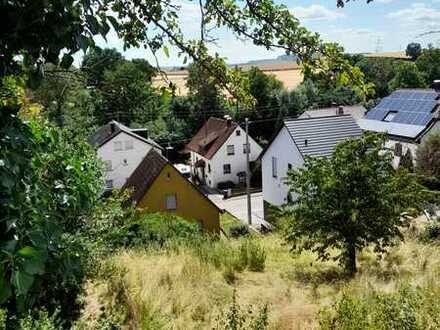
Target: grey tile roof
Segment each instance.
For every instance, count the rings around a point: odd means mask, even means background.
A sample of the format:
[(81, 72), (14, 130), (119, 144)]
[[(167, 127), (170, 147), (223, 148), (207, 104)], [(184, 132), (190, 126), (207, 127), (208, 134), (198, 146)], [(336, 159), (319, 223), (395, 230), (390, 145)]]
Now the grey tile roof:
[(88, 142), (97, 148), (98, 148), (117, 135), (121, 132), (124, 132), (152, 146), (162, 150), (163, 149), (161, 146), (151, 139), (143, 137), (136, 133), (136, 129), (132, 129), (114, 120), (112, 120), (107, 124), (100, 127), (93, 135), (89, 137)]
[(303, 156), (330, 156), (333, 152), (336, 145), (341, 142), (347, 139), (361, 137), (362, 131), (351, 115), (337, 115), (334, 116), (285, 120), (284, 124), (294, 141)]

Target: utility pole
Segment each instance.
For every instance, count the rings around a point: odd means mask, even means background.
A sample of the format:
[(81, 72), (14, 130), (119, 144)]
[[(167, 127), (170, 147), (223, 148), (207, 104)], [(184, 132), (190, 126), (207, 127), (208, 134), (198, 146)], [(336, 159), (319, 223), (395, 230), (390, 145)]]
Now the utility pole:
[(250, 189), (250, 154), (249, 135), (248, 128), (249, 124), (249, 120), (246, 116), (245, 120), (246, 140), (246, 186), (247, 202), (248, 224), (252, 226), (251, 200)]

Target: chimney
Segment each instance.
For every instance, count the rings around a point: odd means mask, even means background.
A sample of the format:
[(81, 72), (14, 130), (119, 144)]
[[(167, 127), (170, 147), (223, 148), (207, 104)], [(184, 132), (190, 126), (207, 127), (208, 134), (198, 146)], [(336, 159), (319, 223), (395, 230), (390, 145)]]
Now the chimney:
[(113, 121), (111, 121), (110, 124), (110, 129), (111, 133), (114, 133), (116, 130), (116, 123)]
[(431, 85), (431, 89), (432, 87), (436, 92), (440, 92), (440, 79), (436, 80), (434, 80)]
[(338, 115), (343, 115), (344, 113), (344, 107), (341, 105), (337, 108), (336, 113)]
[(306, 138), (304, 141), (305, 146), (307, 147), (308, 145), (308, 141)]
[(227, 115), (225, 115), (224, 118), (226, 120), (228, 128), (229, 126), (230, 128), (232, 121), (231, 116)]

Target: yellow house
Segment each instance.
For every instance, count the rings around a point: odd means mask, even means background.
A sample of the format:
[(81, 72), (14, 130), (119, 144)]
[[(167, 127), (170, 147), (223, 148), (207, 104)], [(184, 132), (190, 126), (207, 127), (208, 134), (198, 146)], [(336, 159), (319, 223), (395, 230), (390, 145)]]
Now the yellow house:
[(152, 148), (132, 174), (128, 179), (122, 189), (132, 189), (132, 193), (130, 199), (132, 203), (148, 212), (165, 212), (174, 214), (191, 221), (196, 221), (202, 229), (211, 233), (220, 233), (220, 214), (222, 211), (210, 200), (204, 195), (187, 179), (165, 158)]

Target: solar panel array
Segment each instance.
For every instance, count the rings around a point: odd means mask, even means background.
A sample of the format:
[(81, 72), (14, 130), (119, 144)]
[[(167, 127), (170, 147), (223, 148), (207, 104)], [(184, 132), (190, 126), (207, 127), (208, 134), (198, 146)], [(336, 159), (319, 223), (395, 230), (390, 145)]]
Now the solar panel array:
[(397, 90), (389, 96), (385, 98), (374, 108), (369, 111), (365, 116), (366, 119), (377, 120), (383, 121), (391, 111), (395, 113), (394, 117), (389, 122), (396, 123), (425, 126), (433, 119), (433, 111), (437, 104), (438, 93), (433, 90)]

